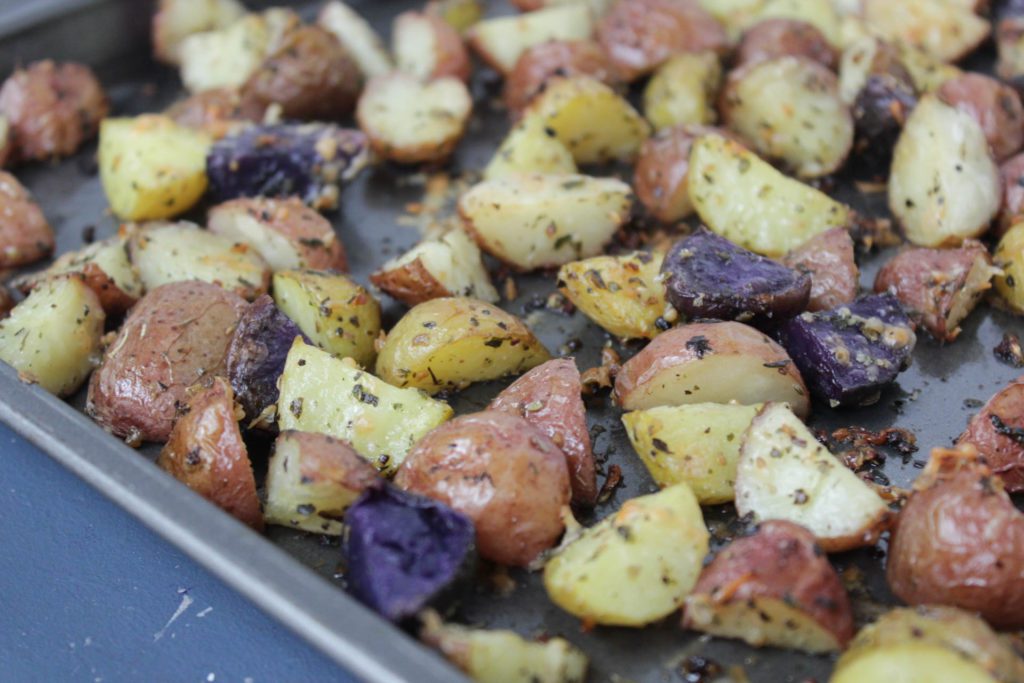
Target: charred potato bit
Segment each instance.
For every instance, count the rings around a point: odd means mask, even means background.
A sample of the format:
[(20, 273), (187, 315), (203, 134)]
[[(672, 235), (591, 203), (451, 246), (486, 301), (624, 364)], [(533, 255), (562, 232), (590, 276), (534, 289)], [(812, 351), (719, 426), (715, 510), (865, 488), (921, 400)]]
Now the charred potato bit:
[(835, 50), (819, 29), (813, 25), (800, 20), (783, 18), (761, 20), (745, 32), (736, 51), (735, 64), (740, 66), (785, 56), (804, 57), (820, 63), (827, 68), (834, 69), (837, 62), (837, 55)]
[(995, 394), (970, 421), (964, 433), (960, 435), (957, 444), (971, 444), (984, 459), (993, 472), (999, 475), (1006, 490), (1013, 493), (1024, 490), (1024, 413), (1019, 409), (1024, 398), (1024, 378), (1017, 378)]
[(181, 44), (186, 38), (194, 34), (226, 28), (245, 15), (245, 7), (237, 0), (160, 0), (152, 21), (152, 33), (154, 56), (161, 61), (174, 65), (179, 64)]
[(853, 301), (858, 291), (859, 273), (854, 254), (854, 245), (848, 231), (842, 228), (833, 228), (810, 239), (801, 246), (788, 253), (783, 259), (784, 264), (793, 269), (810, 275), (812, 284), (807, 309), (812, 312), (831, 309)]
[(686, 124), (703, 125), (715, 123), (717, 116), (715, 105), (722, 79), (721, 63), (718, 55), (710, 51), (695, 53), (684, 53), (673, 56), (661, 65), (649, 80), (644, 90), (644, 113), (657, 131), (674, 126)]
[(333, 0), (324, 5), (318, 17), (318, 24), (333, 34), (357, 64), (364, 77), (370, 79), (389, 72), (394, 68), (393, 61), (382, 40), (370, 24), (352, 8), (339, 0)]
[(594, 29), (592, 13), (585, 3), (572, 3), (538, 10), (521, 15), (486, 19), (475, 24), (467, 30), (466, 38), (470, 46), (486, 64), (503, 75), (509, 74), (514, 68), (520, 56), (531, 47), (554, 40), (585, 40), (590, 39)]
[(993, 78), (975, 73), (967, 73), (947, 81), (937, 90), (937, 96), (945, 103), (971, 115), (981, 126), (996, 161), (1004, 161), (1024, 146), (1024, 107), (1018, 94), (1013, 88)]
[(512, 71), (507, 75), (504, 84), (503, 99), (506, 106), (513, 115), (518, 115), (542, 89), (551, 77), (570, 77), (585, 74), (613, 87), (617, 82), (610, 63), (598, 44), (590, 40), (554, 40), (532, 46), (519, 56)]
[(395, 18), (392, 25), (392, 49), (398, 70), (409, 73), (422, 80), (451, 77), (464, 81), (469, 81), (471, 66), (469, 55), (457, 30), (438, 17), (418, 12), (404, 12)]
[(55, 242), (53, 231), (41, 209), (28, 192), (14, 176), (4, 171), (0, 171), (0, 268), (16, 267), (33, 263), (49, 256), (53, 250)]

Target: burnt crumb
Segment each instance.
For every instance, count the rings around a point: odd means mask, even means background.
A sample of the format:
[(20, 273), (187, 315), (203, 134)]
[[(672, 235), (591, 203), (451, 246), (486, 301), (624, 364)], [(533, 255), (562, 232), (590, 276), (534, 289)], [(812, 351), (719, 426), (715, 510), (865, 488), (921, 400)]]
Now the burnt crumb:
[(688, 340), (685, 344), (686, 348), (694, 352), (698, 359), (704, 358), (706, 354), (711, 353), (713, 350), (709, 341), (704, 335), (697, 335)]
[(1024, 445), (1024, 428), (1010, 426), (1005, 423), (1002, 418), (993, 412), (989, 417), (991, 423), (997, 433), (1014, 441), (1019, 444)]
[(91, 244), (95, 241), (96, 235), (96, 225), (87, 225), (82, 228), (81, 234), (82, 240), (84, 244)]
[(832, 434), (832, 438), (840, 443), (849, 443), (855, 445), (867, 444), (877, 446), (884, 446), (892, 448), (905, 457), (917, 451), (916, 436), (911, 432), (905, 429), (893, 427), (886, 428), (878, 431), (873, 431), (860, 427), (846, 427), (835, 430)]
[(1008, 332), (1003, 335), (1001, 342), (992, 350), (997, 360), (1016, 368), (1020, 368), (1024, 367), (1024, 350), (1017, 334)]
[(682, 679), (688, 683), (709, 683), (719, 677), (723, 672), (723, 668), (719, 663), (712, 659), (701, 655), (692, 655), (683, 660), (680, 666), (680, 672), (682, 675)]
[(614, 493), (617, 488), (622, 484), (623, 480), (621, 469), (618, 465), (613, 464), (609, 468), (605, 481), (598, 495), (597, 502), (604, 503), (608, 501)]

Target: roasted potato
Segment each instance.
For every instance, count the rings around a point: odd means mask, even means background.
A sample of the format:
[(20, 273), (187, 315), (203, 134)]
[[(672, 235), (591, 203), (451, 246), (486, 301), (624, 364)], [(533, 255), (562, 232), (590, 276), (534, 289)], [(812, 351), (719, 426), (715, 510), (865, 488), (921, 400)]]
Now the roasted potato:
[(967, 427), (958, 439), (957, 444), (971, 444), (994, 472), (999, 475), (1006, 490), (1013, 493), (1024, 490), (1024, 430), (1024, 415), (1019, 407), (1024, 395), (1024, 377), (1012, 381), (989, 399), (976, 415), (972, 417)]
[(0, 319), (6, 318), (15, 305), (15, 301), (14, 298), (6, 286), (0, 284)]
[(154, 55), (159, 60), (172, 65), (179, 64), (181, 43), (187, 37), (196, 34), (225, 28), (241, 18), (245, 13), (245, 7), (237, 0), (160, 0), (152, 19), (152, 36)]
[[(998, 57), (995, 69), (997, 75), (1002, 79), (1012, 82), (1024, 74), (1024, 13), (1016, 12), (1007, 12), (995, 22), (995, 41)], [(1004, 7), (1012, 7), (1013, 3), (1006, 3)]]
[(432, 394), (448, 389), (462, 389), (474, 382), (485, 381), (527, 371), (548, 360), (551, 355), (521, 320), (499, 308), (474, 299), (454, 297), (433, 299), (417, 305), (405, 314), (388, 334), (377, 358), (376, 373), (384, 380), (400, 387), (415, 387)]
[(202, 91), (177, 102), (163, 113), (180, 125), (201, 131), (216, 140), (238, 131), (251, 123), (257, 123), (265, 118), (267, 107), (250, 99), (243, 101), (237, 90), (224, 88)]
[(617, 404), (626, 411), (698, 403), (726, 403), (733, 401), (748, 405), (770, 401), (787, 402), (798, 415), (805, 416), (810, 412), (809, 395), (797, 369), (783, 348), (762, 333), (744, 324), (731, 322), (684, 324), (660, 335), (623, 365), (616, 379), (614, 393)]
[(369, 23), (353, 9), (339, 0), (331, 0), (322, 7), (317, 22), (320, 26), (331, 32), (355, 61), (366, 79), (370, 79), (389, 72), (394, 68), (393, 60), (380, 37)]
[(29, 64), (27, 68), (15, 70), (0, 87), (0, 112), (11, 127), (12, 153), (14, 159), (24, 161), (53, 159), (70, 155), (96, 135), (101, 121), (110, 110), (107, 98), (97, 78), (87, 66), (75, 63), (57, 64), (49, 60)]
[(904, 0), (898, 3), (887, 0), (864, 0), (862, 6), (862, 16), (872, 30), (888, 40), (900, 41), (922, 49), (935, 58), (944, 62), (954, 62), (975, 49), (990, 33), (989, 23), (974, 13), (973, 9), (961, 3), (944, 0)]
[(544, 584), (550, 599), (558, 606), (590, 624), (640, 627), (656, 621), (678, 610), (696, 582), (709, 547), (709, 534), (696, 498), (686, 484), (676, 484), (657, 493), (636, 497), (626, 501), (621, 508), (562, 547), (549, 559), (544, 569)]
[(996, 161), (1004, 161), (1018, 151), (1024, 143), (1024, 107), (1018, 94), (1013, 88), (991, 77), (976, 73), (965, 73), (959, 77), (948, 80), (936, 91), (936, 95), (945, 103), (971, 115), (981, 127)]
[(471, 72), (471, 64), (469, 55), (458, 31), (442, 19), (422, 12), (408, 11), (398, 15), (392, 22), (392, 50), (398, 70), (409, 73), (422, 80), (428, 80), (445, 77), (452, 77), (468, 82)]
[(809, 274), (811, 278), (811, 290), (806, 309), (812, 312), (831, 309), (854, 300), (858, 290), (859, 273), (854, 254), (854, 245), (848, 231), (843, 228), (833, 228), (809, 239), (804, 244), (785, 255), (782, 262), (789, 267), (801, 272)]
[(1000, 175), (1002, 183), (1002, 201), (999, 211), (998, 220), (989, 231), (996, 237), (1001, 237), (1015, 224), (1024, 220), (1024, 154), (1019, 154), (1002, 163), (1000, 167)]
[(854, 168), (854, 174), (874, 179), (885, 179), (889, 173), (894, 149), (910, 111), (917, 105), (917, 98), (910, 83), (889, 73), (869, 76), (862, 90), (857, 94), (852, 106), (855, 130), (854, 157), (857, 164)]
[(523, 52), (516, 61), (513, 69), (506, 75), (502, 100), (513, 115), (518, 115), (543, 88), (549, 79), (556, 77), (589, 76), (613, 87), (618, 83), (610, 63), (598, 44), (590, 40), (553, 40), (534, 45)]
[(771, 18), (760, 21), (744, 32), (735, 56), (735, 62), (737, 66), (766, 61), (785, 56), (803, 57), (817, 62), (830, 69), (835, 69), (838, 59), (834, 48), (818, 28), (805, 21), (789, 18)]
[(466, 38), (470, 46), (484, 62), (503, 75), (510, 74), (522, 54), (531, 47), (554, 40), (586, 40), (591, 38), (594, 29), (592, 12), (586, 3), (574, 3), (549, 7), (517, 16), (496, 17), (477, 22), (466, 31)]
[[(842, 45), (844, 38), (839, 3), (846, 2), (853, 2), (857, 0), (765, 0), (757, 9), (754, 18), (746, 28), (750, 28), (761, 22), (774, 19), (800, 20), (813, 26), (834, 46)], [(859, 8), (853, 7), (849, 11), (856, 14)]]
[(391, 474), (401, 465), (409, 451), (424, 435), (451, 417), (453, 411), (446, 403), (432, 399), (417, 390), (396, 388), (360, 369), (351, 358), (339, 359), (297, 338), (287, 356), (285, 368), (279, 382), (280, 392), (277, 415), (279, 429), (324, 433), (349, 442), (360, 454), (385, 474)]
[(443, 77), (423, 84), (413, 74), (394, 72), (369, 81), (359, 100), (356, 115), (360, 127), (366, 134), (374, 150), (383, 157), (404, 164), (442, 161), (451, 155), (465, 131), (472, 109), (472, 99), (465, 84), (457, 78)]
[(555, 545), (564, 530), (562, 510), (570, 501), (570, 477), (565, 455), (538, 429), (517, 415), (490, 410), (458, 417), (427, 434), (411, 451), (395, 477), (395, 483), (403, 489), (439, 500), (469, 517), (475, 525), (478, 550), (482, 557), (505, 565), (526, 566), (543, 551)]
[(632, 81), (654, 70), (674, 54), (708, 50), (721, 53), (728, 49), (729, 41), (724, 29), (696, 0), (617, 0), (608, 12), (597, 24), (596, 37), (620, 77), (627, 81)]
[(484, 14), (483, 0), (428, 0), (424, 8), (426, 14), (440, 18), (458, 31), (461, 35), (469, 28), (480, 21)]
[(375, 358), (374, 343), (381, 331), (381, 311), (379, 302), (365, 289), (345, 276), (321, 271), (294, 270), (275, 273), (273, 279), (273, 294), (276, 305), (287, 316), (294, 321), (313, 343), (339, 358), (350, 357), (363, 367), (371, 366)]
[(751, 251), (769, 256), (780, 256), (804, 243), (812, 237), (833, 227), (846, 227), (851, 221), (850, 209), (817, 190), (796, 180), (787, 177), (741, 145), (717, 134), (701, 136), (694, 143), (690, 158), (689, 195), (697, 214), (710, 229)]
[(48, 392), (61, 396), (71, 395), (82, 385), (95, 365), (101, 346), (105, 316), (98, 297), (80, 277), (68, 276), (44, 281), (22, 301), (11, 309), (8, 317), (0, 317), (0, 360), (15, 368), (23, 381), (38, 384)]
[(4, 167), (12, 157), (14, 152), (14, 146), (10, 122), (6, 116), (0, 113), (0, 168)]
[(625, 413), (621, 418), (628, 436), (636, 452), (656, 483), (663, 487), (686, 483), (703, 506), (721, 504), (733, 501), (736, 468), (743, 436), (762, 404), (749, 405), (710, 403), (699, 403), (679, 406), (662, 406)]
[(147, 291), (167, 283), (189, 280), (199, 280), (214, 283), (247, 299), (251, 300), (268, 291), (271, 269), (257, 251), (244, 243), (236, 243), (224, 236), (205, 230), (187, 221), (171, 222), (160, 221), (147, 224), (132, 235), (128, 243), (131, 258)]
[(625, 339), (652, 338), (669, 325), (667, 318), (672, 317), (666, 298), (664, 285), (659, 275), (664, 254), (638, 251), (616, 256), (599, 256), (565, 264), (558, 272), (558, 287), (581, 312), (609, 333)]
[(16, 267), (36, 262), (50, 255), (54, 248), (55, 243), (53, 231), (41, 209), (24, 186), (12, 175), (4, 171), (0, 171), (0, 255), (0, 268)]
[(911, 317), (926, 329), (938, 340), (950, 342), (956, 339), (960, 331), (960, 324), (973, 309), (986, 291), (990, 289), (993, 276), (1002, 273), (993, 264), (986, 247), (976, 240), (966, 240), (959, 248), (941, 250), (916, 247), (903, 250), (885, 264), (876, 276), (874, 287), (877, 292), (891, 291), (908, 311)]
[(903, 52), (899, 46), (872, 35), (865, 35), (854, 41), (844, 49), (839, 62), (839, 92), (841, 99), (852, 106), (859, 94), (863, 91), (871, 77), (889, 77), (907, 85), (912, 96), (917, 96), (917, 87), (908, 67), (903, 60)]
[(762, 408), (746, 432), (737, 465), (735, 489), (735, 504), (738, 515), (751, 515), (755, 521), (778, 519), (806, 526), (826, 552), (837, 552), (874, 544), (891, 523), (891, 513), (880, 496), (820, 443), (814, 435), (786, 405), (770, 403)]
[(269, 460), (265, 484), (266, 500), (263, 516), (265, 522), (316, 533), (338, 536), (342, 533), (342, 517), (365, 489), (381, 479), (379, 473), (347, 443), (324, 434), (295, 431), (283, 431), (275, 440), (273, 452)]
[(712, 124), (718, 119), (715, 104), (722, 81), (722, 69), (719, 57), (714, 51), (688, 52), (674, 55), (659, 66), (647, 83), (643, 95), (643, 106), (644, 114), (657, 131), (683, 124), (703, 125)]
[(915, 89), (922, 93), (931, 93), (937, 91), (943, 83), (962, 74), (962, 70), (935, 57), (925, 50), (912, 44), (897, 40), (894, 44), (898, 52), (900, 60), (911, 76)]
[(516, 175), (478, 183), (458, 199), (458, 211), (466, 228), (483, 250), (518, 270), (525, 271), (565, 264), (573, 260), (598, 255), (629, 217), (632, 195), (629, 185), (619, 180), (578, 175), (531, 175)]
[(150, 291), (132, 308), (113, 343), (107, 348), (103, 361), (90, 380), (86, 410), (103, 428), (132, 442), (168, 440), (175, 419), (187, 404), (189, 387), (206, 379), (226, 376), (226, 355), (233, 332), (246, 308), (246, 303), (241, 297), (219, 286), (199, 281), (183, 281), (163, 285)]
[(1021, 286), (1024, 281), (1024, 223), (1015, 223), (1001, 238), (993, 254), (993, 263), (1004, 272), (995, 276), (994, 281), (994, 286), (1002, 304), (1012, 311), (1019, 313), (1024, 312), (1024, 287)]
[(723, 549), (704, 569), (686, 601), (683, 622), (684, 627), (723, 637), (740, 639), (756, 647), (765, 645), (814, 653), (841, 651), (854, 636), (854, 620), (849, 598), (840, 578), (816, 542), (813, 534), (802, 526), (783, 520), (769, 520), (760, 524), (751, 535), (735, 540)]
[(578, 170), (572, 153), (567, 146), (554, 136), (554, 131), (537, 119), (533, 118), (519, 123), (507, 135), (484, 170), (483, 180), (493, 180), (527, 174), (575, 175)]

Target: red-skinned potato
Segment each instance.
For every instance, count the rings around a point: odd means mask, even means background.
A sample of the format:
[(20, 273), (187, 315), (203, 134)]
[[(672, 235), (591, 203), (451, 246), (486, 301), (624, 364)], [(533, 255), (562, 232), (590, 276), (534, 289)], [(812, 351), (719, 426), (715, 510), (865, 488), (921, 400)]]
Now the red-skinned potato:
[(1001, 237), (1016, 223), (1024, 216), (1024, 154), (1018, 154), (1003, 162), (1000, 167), (1000, 173), (1002, 184), (1002, 201), (998, 216), (998, 220), (990, 230), (995, 237)]
[(54, 237), (53, 232), (43, 212), (27, 191), (14, 176), (6, 172), (0, 171), (0, 256), (0, 268), (15, 267), (32, 263), (48, 256), (54, 248)]
[(458, 31), (441, 18), (419, 12), (410, 11), (398, 15), (392, 23), (392, 51), (398, 69), (425, 80), (449, 76), (468, 82), (471, 71), (471, 64), (468, 52)]
[(1024, 490), (1024, 376), (1014, 380), (994, 395), (969, 422), (967, 428), (957, 441), (958, 445), (967, 444), (973, 445), (992, 470), (1001, 477), (1006, 491), (1017, 492)]
[(168, 440), (160, 454), (157, 464), (194, 491), (252, 528), (262, 530), (263, 520), (251, 463), (240, 432), (231, 388), (223, 378), (215, 377), (209, 387), (200, 389), (189, 399), (187, 412), (177, 420)]
[(411, 451), (396, 475), (395, 483), (403, 489), (439, 500), (469, 517), (474, 522), (480, 556), (502, 564), (525, 567), (543, 551), (555, 545), (564, 530), (562, 510), (570, 501), (570, 478), (565, 456), (544, 434), (520, 417), (504, 412), (487, 411), (455, 418), (427, 434)]
[(928, 465), (915, 483), (915, 490), (903, 508), (889, 544), (887, 580), (894, 594), (909, 604), (945, 604), (976, 612), (997, 628), (1018, 629), (1024, 626), (1024, 514), (1017, 510), (999, 480), (973, 447), (968, 445), (955, 450), (933, 449)]
[(756, 647), (767, 645), (816, 653), (842, 650), (854, 635), (853, 615), (849, 599), (841, 580), (810, 532), (802, 526), (783, 520), (768, 520), (759, 525), (751, 535), (736, 540), (722, 550), (704, 569), (686, 601), (683, 626), (713, 635), (740, 639)]
[(598, 24), (596, 32), (597, 39), (620, 77), (627, 81), (632, 81), (653, 70), (674, 54), (681, 52), (697, 52), (705, 50), (724, 52), (730, 45), (725, 30), (696, 0), (618, 0)]
[(811, 24), (793, 19), (775, 18), (760, 21), (744, 33), (736, 52), (735, 65), (739, 66), (789, 55), (806, 57), (820, 63), (829, 69), (835, 69), (837, 61), (836, 52), (818, 28)]
[(503, 96), (505, 105), (514, 115), (518, 115), (535, 95), (541, 91), (548, 79), (557, 76), (587, 75), (613, 86), (618, 82), (613, 73), (611, 64), (598, 44), (589, 40), (555, 40), (529, 47), (518, 59), (515, 66), (505, 79)]
[(243, 101), (237, 89), (217, 88), (196, 93), (174, 104), (166, 110), (165, 114), (179, 124), (206, 132), (214, 139), (220, 139), (247, 123), (260, 122), (264, 117), (266, 106), (250, 97)]
[(580, 374), (573, 359), (563, 358), (548, 361), (529, 371), (500, 393), (489, 405), (489, 409), (519, 415), (550, 438), (564, 453), (569, 467), (573, 503), (585, 506), (594, 506), (598, 494), (594, 460), (583, 401)]
[(845, 228), (833, 228), (811, 238), (801, 246), (788, 253), (783, 259), (783, 263), (789, 267), (810, 274), (812, 281), (811, 294), (807, 307), (808, 311), (820, 311), (832, 309), (842, 304), (853, 301), (858, 291), (859, 271), (855, 260), (853, 240)]
[(981, 127), (997, 161), (1003, 161), (1019, 150), (1024, 143), (1024, 107), (1017, 92), (1011, 87), (991, 77), (976, 73), (966, 73), (946, 81), (936, 93), (942, 101), (963, 111), (975, 118)]

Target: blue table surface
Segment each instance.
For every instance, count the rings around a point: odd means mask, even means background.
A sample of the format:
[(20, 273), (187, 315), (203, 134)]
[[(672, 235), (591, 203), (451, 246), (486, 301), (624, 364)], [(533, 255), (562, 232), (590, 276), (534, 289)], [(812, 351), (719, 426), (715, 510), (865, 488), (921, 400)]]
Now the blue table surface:
[(248, 683), (329, 681), (351, 683), (354, 679), (327, 658), (267, 616), (205, 570), (4, 425), (0, 428), (0, 680), (15, 682), (84, 681), (90, 683), (111, 683), (123, 681)]

